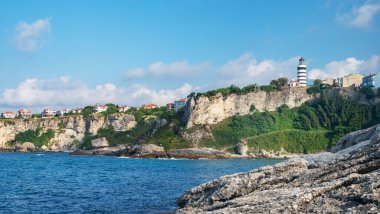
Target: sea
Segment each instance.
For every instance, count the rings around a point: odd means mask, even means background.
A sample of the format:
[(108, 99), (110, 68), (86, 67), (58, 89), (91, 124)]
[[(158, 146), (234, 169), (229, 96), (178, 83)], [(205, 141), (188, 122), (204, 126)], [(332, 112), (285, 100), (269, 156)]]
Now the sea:
[(163, 159), (140, 159), (103, 156), (76, 156), (65, 153), (0, 153), (0, 213), (169, 213), (177, 210), (176, 199), (193, 187), (227, 174), (248, 171), (262, 166), (271, 165), (283, 161), (278, 159), (235, 159), (213, 160)]

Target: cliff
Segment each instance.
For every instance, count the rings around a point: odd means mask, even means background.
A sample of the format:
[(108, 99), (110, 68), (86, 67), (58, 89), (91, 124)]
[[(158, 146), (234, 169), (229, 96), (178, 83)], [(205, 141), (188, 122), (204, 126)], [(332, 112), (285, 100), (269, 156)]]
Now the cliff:
[(185, 110), (184, 119), (187, 128), (191, 128), (197, 125), (205, 125), (216, 124), (229, 117), (236, 115), (245, 115), (251, 113), (251, 106), (254, 105), (257, 111), (262, 111), (266, 110), (270, 111), (274, 111), (280, 106), (285, 104), (291, 108), (296, 107), (307, 101), (317, 97), (317, 95), (308, 95), (305, 88), (290, 88), (280, 91), (270, 92), (270, 93), (263, 91), (253, 92), (242, 95), (232, 94), (224, 97), (219, 93), (218, 95), (211, 97), (201, 96), (196, 98), (192, 97), (188, 102)]
[(380, 124), (368, 129), (357, 131), (344, 136), (331, 151), (291, 159), (273, 166), (264, 167), (247, 172), (228, 175), (191, 189), (177, 200), (177, 204), (181, 207), (175, 213), (325, 213), (380, 213)]
[(102, 116), (96, 116), (86, 119), (81, 116), (71, 116), (56, 118), (46, 118), (24, 119), (4, 120), (0, 120), (0, 148), (7, 148), (7, 142), (15, 139), (16, 134), (22, 132), (29, 130), (35, 130), (38, 128), (42, 128), (45, 130), (51, 129), (55, 131), (55, 135), (49, 144), (49, 149), (54, 150), (58, 150), (75, 149), (76, 145), (81, 142), (85, 134), (96, 135), (99, 128), (108, 128), (112, 127), (115, 131), (125, 131), (133, 128), (136, 124), (134, 116), (125, 114), (116, 114), (114, 115), (110, 115), (106, 117)]

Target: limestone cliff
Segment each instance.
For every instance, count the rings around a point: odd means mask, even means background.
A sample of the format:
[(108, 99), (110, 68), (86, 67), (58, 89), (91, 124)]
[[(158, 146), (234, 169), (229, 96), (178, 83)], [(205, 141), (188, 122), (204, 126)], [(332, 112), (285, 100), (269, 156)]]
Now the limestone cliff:
[(251, 106), (254, 105), (257, 111), (262, 111), (266, 110), (270, 111), (274, 111), (282, 105), (286, 104), (291, 108), (299, 106), (303, 103), (316, 97), (318, 95), (308, 95), (305, 88), (290, 88), (285, 90), (272, 92), (268, 93), (264, 91), (253, 92), (243, 95), (231, 94), (224, 98), (221, 94), (211, 97), (201, 96), (197, 98), (191, 98), (188, 102), (185, 110), (184, 119), (187, 125), (187, 129), (197, 125), (205, 125), (216, 124), (228, 117), (235, 115), (245, 115), (250, 113)]
[(4, 120), (0, 120), (0, 148), (7, 148), (6, 142), (14, 140), (16, 134), (22, 132), (29, 130), (35, 130), (40, 127), (46, 130), (51, 129), (55, 131), (55, 135), (49, 144), (49, 149), (54, 150), (64, 150), (72, 148), (82, 141), (85, 134), (95, 135), (99, 128), (107, 128), (111, 127), (118, 131), (125, 131), (133, 128), (136, 124), (134, 116), (126, 114), (117, 114), (113, 115), (110, 115), (106, 117), (102, 116), (94, 116), (86, 119), (81, 116), (71, 116), (56, 118), (46, 118), (24, 119)]

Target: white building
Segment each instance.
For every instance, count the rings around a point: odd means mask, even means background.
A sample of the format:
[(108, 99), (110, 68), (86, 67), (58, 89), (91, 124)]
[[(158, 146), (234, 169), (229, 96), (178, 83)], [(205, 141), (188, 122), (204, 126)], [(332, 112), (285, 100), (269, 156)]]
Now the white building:
[(17, 115), (13, 112), (3, 112), (1, 116), (3, 117), (1, 118), (8, 119), (14, 119), (16, 116)]
[(186, 106), (187, 99), (186, 98), (182, 98), (184, 99), (176, 100), (174, 103), (174, 109), (177, 111), (181, 108)]
[(41, 114), (41, 117), (46, 118), (50, 118), (55, 116), (56, 115), (56, 111), (53, 110), (49, 108), (45, 108)]
[(307, 67), (305, 64), (305, 60), (302, 56), (299, 60), (299, 64), (297, 68), (298, 69), (298, 73), (297, 77), (299, 84), (300, 87), (307, 87), (307, 75), (306, 71)]
[(118, 112), (121, 113), (122, 113), (130, 109), (130, 107), (128, 106), (121, 106), (118, 108)]
[(107, 105), (101, 105), (97, 104), (97, 106), (96, 104), (93, 111), (96, 113), (98, 113), (102, 112), (107, 111), (108, 107)]
[(65, 114), (68, 114), (72, 112), (72, 109), (62, 109), (64, 110), (57, 111), (56, 114), (62, 116)]
[(31, 110), (27, 109), (20, 109), (18, 112), (18, 116), (25, 119), (29, 118), (33, 115), (32, 114)]

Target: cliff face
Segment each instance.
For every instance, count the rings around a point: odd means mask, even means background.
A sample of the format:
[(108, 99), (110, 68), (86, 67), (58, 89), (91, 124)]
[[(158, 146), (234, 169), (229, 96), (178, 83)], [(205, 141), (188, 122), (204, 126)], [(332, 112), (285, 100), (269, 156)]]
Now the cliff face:
[(198, 125), (216, 124), (228, 117), (239, 114), (244, 115), (249, 114), (251, 106), (254, 105), (258, 111), (262, 111), (266, 110), (270, 111), (274, 111), (279, 107), (284, 104), (288, 105), (291, 108), (299, 106), (303, 103), (316, 97), (316, 95), (308, 95), (305, 88), (291, 88), (281, 91), (277, 91), (269, 93), (262, 91), (254, 92), (243, 95), (238, 95), (234, 94), (224, 97), (220, 94), (213, 97), (202, 96), (197, 98), (192, 98), (188, 101), (184, 115), (184, 119), (188, 128)]
[(23, 132), (29, 130), (35, 130), (40, 127), (46, 130), (51, 129), (55, 131), (55, 135), (48, 147), (52, 150), (62, 150), (69, 149), (76, 146), (83, 138), (86, 133), (88, 134), (95, 135), (99, 128), (108, 128), (112, 127), (117, 131), (125, 131), (133, 128), (136, 124), (134, 116), (125, 114), (117, 114), (104, 117), (95, 116), (95, 117), (89, 119), (85, 119), (81, 116), (71, 116), (59, 118), (52, 118), (22, 119), (15, 119), (10, 121), (0, 120), (0, 148), (6, 148), (6, 142), (14, 139), (17, 133)]
[(331, 151), (313, 155), (306, 155), (300, 158), (294, 158), (272, 166), (264, 167), (247, 172), (224, 176), (215, 180), (201, 185), (192, 189), (179, 198), (177, 202), (181, 208), (175, 213), (322, 213), (326, 212), (333, 213), (380, 213), (380, 124), (371, 128), (351, 133), (343, 137)]

